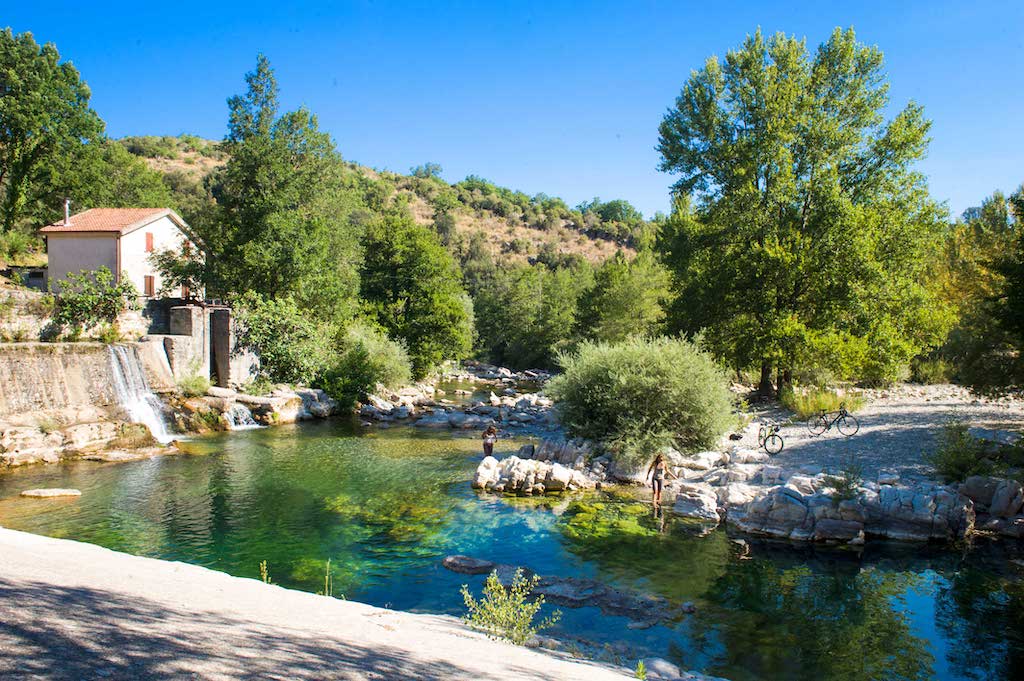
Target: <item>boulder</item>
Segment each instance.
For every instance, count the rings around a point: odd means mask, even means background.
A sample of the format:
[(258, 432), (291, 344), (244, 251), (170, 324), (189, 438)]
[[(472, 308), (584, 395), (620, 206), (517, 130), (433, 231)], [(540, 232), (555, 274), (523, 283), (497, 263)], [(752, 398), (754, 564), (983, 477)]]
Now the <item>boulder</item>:
[(988, 511), (991, 516), (1007, 518), (1016, 516), (1024, 505), (1024, 487), (1015, 480), (1001, 480), (997, 486), (992, 496)]
[(478, 466), (473, 478), (472, 485), (473, 489), (485, 489), (488, 483), (494, 484), (499, 478), (500, 474), (498, 460), (491, 456), (484, 458)]
[(848, 542), (863, 534), (864, 527), (862, 523), (854, 521), (840, 520), (825, 518), (817, 521), (815, 525), (814, 539), (821, 541), (841, 541)]
[(462, 574), (488, 574), (495, 568), (495, 564), (490, 561), (463, 555), (450, 555), (443, 559), (442, 564), (445, 568), (454, 572)]
[(618, 482), (640, 484), (646, 484), (647, 477), (645, 467), (631, 464), (617, 460), (613, 460), (609, 472), (610, 476)]
[(34, 498), (72, 497), (81, 496), (81, 492), (77, 489), (59, 488), (42, 488), (38, 489), (32, 489), (21, 492), (20, 496)]
[(765, 452), (759, 450), (745, 449), (738, 449), (731, 454), (730, 459), (731, 463), (745, 464), (758, 463), (765, 463), (770, 459), (769, 455)]
[(717, 451), (703, 451), (683, 457), (679, 464), (684, 467), (705, 471), (720, 465), (723, 459), (722, 453)]
[(573, 471), (558, 463), (555, 463), (548, 472), (544, 480), (545, 489), (549, 491), (560, 491), (566, 489), (573, 478)]
[(234, 400), (237, 394), (235, 390), (228, 388), (224, 388), (215, 386), (211, 386), (207, 391), (207, 396), (224, 399)]
[(990, 506), (994, 494), (1001, 481), (999, 478), (984, 476), (970, 476), (960, 487), (960, 493), (969, 498), (977, 505), (986, 509)]
[(717, 523), (720, 519), (718, 508), (718, 499), (714, 490), (705, 483), (684, 483), (679, 486), (676, 496), (673, 511), (678, 515), (688, 518)]
[(645, 658), (644, 665), (647, 671), (647, 679), (663, 681), (674, 681), (681, 676), (681, 670), (675, 665), (662, 658)]

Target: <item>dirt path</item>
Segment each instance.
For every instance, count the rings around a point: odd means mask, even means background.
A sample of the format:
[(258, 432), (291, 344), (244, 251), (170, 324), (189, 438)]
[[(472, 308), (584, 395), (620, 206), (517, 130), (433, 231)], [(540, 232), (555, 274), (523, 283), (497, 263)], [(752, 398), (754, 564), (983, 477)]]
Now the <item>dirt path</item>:
[[(990, 399), (974, 397), (964, 388), (950, 385), (928, 386), (901, 385), (890, 390), (866, 391), (867, 405), (855, 414), (860, 424), (860, 431), (853, 437), (844, 437), (834, 429), (816, 438), (809, 434), (804, 424), (798, 421), (781, 429), (786, 448), (772, 462), (788, 470), (806, 467), (810, 471), (820, 467), (828, 471), (836, 471), (852, 460), (863, 466), (863, 479), (874, 480), (881, 471), (898, 473), (904, 480), (932, 478), (932, 470), (925, 460), (925, 454), (935, 450), (938, 435), (947, 421), (954, 418), (967, 422), (971, 426), (994, 430), (1024, 430), (1024, 402), (1014, 398)], [(780, 422), (786, 421), (792, 414), (776, 408), (760, 410), (758, 416)], [(756, 438), (748, 433), (743, 442), (745, 446), (757, 447)]]
[(132, 556), (77, 542), (47, 538), (0, 528), (0, 679), (332, 679), (385, 680), (523, 679), (609, 681), (632, 678), (619, 670), (497, 642), (466, 629), (454, 618), (397, 612), (290, 590), (189, 565)]

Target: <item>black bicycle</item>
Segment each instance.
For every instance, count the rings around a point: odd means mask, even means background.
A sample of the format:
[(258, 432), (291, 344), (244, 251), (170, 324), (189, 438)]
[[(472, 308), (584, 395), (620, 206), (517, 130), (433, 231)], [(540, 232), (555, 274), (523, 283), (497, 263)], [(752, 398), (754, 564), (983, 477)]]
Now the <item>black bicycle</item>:
[(758, 434), (758, 440), (759, 444), (768, 454), (773, 455), (781, 452), (784, 446), (784, 439), (779, 435), (780, 425), (771, 423), (765, 423), (760, 426)]
[(847, 411), (845, 403), (841, 403), (838, 411), (830, 412), (823, 410), (818, 414), (810, 418), (807, 423), (807, 427), (812, 436), (817, 437), (835, 426), (842, 435), (849, 437), (857, 433), (859, 429), (859, 421)]

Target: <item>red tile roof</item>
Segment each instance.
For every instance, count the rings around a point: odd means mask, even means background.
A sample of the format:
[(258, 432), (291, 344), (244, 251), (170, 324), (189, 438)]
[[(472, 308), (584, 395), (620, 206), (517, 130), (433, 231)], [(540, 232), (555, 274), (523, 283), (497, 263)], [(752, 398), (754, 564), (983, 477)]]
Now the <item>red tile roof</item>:
[(62, 220), (40, 229), (43, 234), (78, 232), (114, 232), (124, 234), (154, 221), (166, 215), (181, 227), (185, 226), (184, 221), (172, 210), (165, 208), (93, 208), (71, 216), (69, 225), (65, 225)]

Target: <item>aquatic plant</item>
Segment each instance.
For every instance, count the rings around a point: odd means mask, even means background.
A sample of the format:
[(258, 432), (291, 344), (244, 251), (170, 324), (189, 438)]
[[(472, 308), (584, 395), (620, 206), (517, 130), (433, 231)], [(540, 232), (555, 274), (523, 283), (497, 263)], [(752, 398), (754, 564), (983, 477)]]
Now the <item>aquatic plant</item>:
[(489, 638), (502, 639), (522, 646), (538, 632), (553, 626), (561, 619), (561, 612), (556, 610), (552, 615), (537, 623), (532, 622), (545, 602), (544, 596), (539, 596), (530, 602), (529, 597), (539, 580), (538, 576), (525, 577), (521, 568), (517, 568), (508, 587), (503, 586), (496, 571), (490, 574), (485, 583), (483, 597), (478, 600), (470, 593), (467, 585), (462, 586), (461, 593), (468, 612), (464, 619), (467, 625), (484, 632)]

